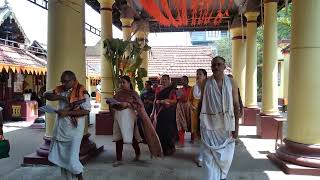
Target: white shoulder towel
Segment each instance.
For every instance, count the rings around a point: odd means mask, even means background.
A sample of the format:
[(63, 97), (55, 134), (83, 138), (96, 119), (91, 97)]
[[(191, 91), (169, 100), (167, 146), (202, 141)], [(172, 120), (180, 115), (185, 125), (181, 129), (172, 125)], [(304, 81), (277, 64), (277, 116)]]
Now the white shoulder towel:
[(204, 127), (209, 130), (224, 129), (228, 131), (235, 131), (235, 120), (233, 106), (232, 83), (230, 78), (226, 75), (224, 75), (223, 83), (222, 88), (222, 93), (219, 89), (215, 79), (212, 77), (208, 79), (205, 86), (203, 98), (201, 111), (200, 118), (200, 127)]

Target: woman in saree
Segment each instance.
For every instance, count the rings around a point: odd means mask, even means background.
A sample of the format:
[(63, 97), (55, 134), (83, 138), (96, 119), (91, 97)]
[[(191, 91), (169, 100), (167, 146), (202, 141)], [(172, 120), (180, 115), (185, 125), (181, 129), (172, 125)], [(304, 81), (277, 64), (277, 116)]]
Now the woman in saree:
[(139, 160), (141, 153), (139, 146), (139, 142), (141, 142), (141, 138), (138, 130), (137, 123), (137, 115), (139, 115), (142, 121), (143, 130), (145, 134), (145, 139), (147, 143), (152, 157), (158, 157), (162, 156), (162, 150), (159, 139), (153, 127), (150, 119), (145, 111), (143, 103), (140, 98), (138, 94), (134, 91), (129, 76), (122, 76), (120, 80), (120, 89), (116, 93), (113, 100), (106, 100), (110, 105), (114, 120), (113, 129), (113, 139), (116, 143), (116, 160), (112, 166), (118, 166), (122, 164), (122, 158), (123, 144), (132, 144), (135, 152), (135, 156), (134, 160)]
[(175, 85), (171, 85), (169, 75), (163, 75), (160, 80), (161, 86), (156, 88), (155, 93), (155, 97), (153, 113), (151, 115), (153, 118), (153, 123), (156, 128), (156, 131), (159, 137), (163, 151), (164, 155), (172, 155), (175, 151), (175, 142), (177, 133), (176, 116), (176, 105), (177, 99), (176, 101)]
[[(200, 126), (200, 121), (199, 117), (201, 109), (201, 101), (205, 83), (207, 78), (207, 71), (204, 69), (197, 69), (196, 74), (196, 83), (192, 88), (191, 93), (190, 91), (189, 101), (191, 108), (191, 137), (192, 143), (195, 139), (199, 140), (200, 136), (200, 129), (199, 124)], [(202, 150), (203, 148), (201, 143), (200, 148), (200, 152), (197, 158), (196, 159), (197, 166), (201, 167), (202, 165)]]
[[(181, 80), (182, 84), (182, 87), (178, 89), (176, 93), (177, 97), (176, 119), (176, 120), (178, 132), (179, 143), (182, 147), (184, 145), (185, 137), (185, 132), (191, 132), (191, 112), (189, 100), (189, 95), (191, 91), (192, 87), (188, 85), (189, 81), (188, 77), (186, 76), (182, 76)], [(191, 136), (191, 140), (193, 140), (192, 138)]]
[(199, 124), (199, 116), (201, 105), (201, 99), (203, 90), (207, 76), (207, 73), (205, 69), (197, 69), (196, 74), (196, 83), (192, 88), (189, 95), (189, 101), (191, 108), (191, 140), (194, 141), (194, 140), (199, 138), (200, 133)]

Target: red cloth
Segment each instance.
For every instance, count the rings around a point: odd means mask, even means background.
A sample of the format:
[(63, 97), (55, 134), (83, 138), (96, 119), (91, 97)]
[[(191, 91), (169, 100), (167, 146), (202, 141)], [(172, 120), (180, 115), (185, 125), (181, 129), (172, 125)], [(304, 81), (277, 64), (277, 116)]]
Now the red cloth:
[[(82, 85), (76, 80), (72, 88), (72, 91), (69, 98), (69, 103), (72, 103), (80, 100), (84, 100), (85, 98), (85, 96), (84, 96), (86, 93), (87, 92), (84, 86)], [(59, 85), (61, 86), (57, 86), (54, 90), (54, 94), (64, 92), (65, 90), (63, 86), (64, 85)]]
[[(68, 100), (69, 100), (70, 105), (69, 110), (75, 110), (80, 108), (79, 106), (81, 102), (81, 101), (85, 101), (85, 97), (84, 95), (88, 93), (85, 89), (86, 88), (82, 85), (76, 80), (72, 88), (72, 90)], [(57, 86), (53, 91), (54, 94), (60, 93), (66, 91), (63, 85), (59, 85), (61, 86)], [(77, 117), (71, 117), (71, 121), (74, 126), (77, 127), (78, 123), (77, 122)]]
[(190, 92), (192, 88), (190, 86), (184, 87), (178, 89), (179, 92), (183, 94), (179, 97), (178, 98), (178, 102), (186, 102), (188, 101)]
[[(175, 91), (171, 91), (170, 96), (169, 94), (169, 99), (173, 100), (177, 99), (177, 97)], [(155, 93), (157, 96), (162, 89), (161, 87), (157, 87), (155, 90)]]
[[(155, 157), (160, 157), (163, 155), (161, 146), (160, 141), (149, 117), (144, 108), (143, 102), (142, 101), (137, 93), (133, 90), (131, 90), (119, 89), (115, 95), (114, 98), (120, 102), (126, 102), (130, 103), (133, 109), (136, 110), (138, 114), (142, 121), (142, 125), (145, 137), (145, 139), (148, 145), (151, 155)], [(120, 149), (120, 144), (119, 147)]]

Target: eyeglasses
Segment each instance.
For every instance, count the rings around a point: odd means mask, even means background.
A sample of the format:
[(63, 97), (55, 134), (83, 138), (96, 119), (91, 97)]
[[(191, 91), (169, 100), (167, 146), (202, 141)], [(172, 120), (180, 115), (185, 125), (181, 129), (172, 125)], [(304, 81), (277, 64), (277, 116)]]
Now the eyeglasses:
[(72, 79), (68, 80), (64, 79), (63, 78), (60, 82), (63, 84), (70, 83), (68, 82), (72, 81)]
[(224, 63), (212, 63), (211, 66), (214, 67), (216, 66), (220, 67), (224, 65)]

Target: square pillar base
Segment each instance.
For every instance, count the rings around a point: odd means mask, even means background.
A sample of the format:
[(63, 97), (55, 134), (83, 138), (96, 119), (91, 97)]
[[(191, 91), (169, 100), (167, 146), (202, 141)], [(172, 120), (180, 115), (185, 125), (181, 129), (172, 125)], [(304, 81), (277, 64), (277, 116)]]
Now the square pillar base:
[[(32, 164), (53, 165), (48, 159), (49, 151), (51, 142), (51, 138), (49, 137), (43, 137), (44, 141), (38, 148), (35, 153), (34, 153), (24, 156), (23, 163), (22, 165)], [(90, 159), (100, 154), (104, 150), (104, 146), (97, 147), (97, 146), (94, 142), (89, 139), (90, 135), (89, 133), (85, 135), (84, 135), (82, 139), (80, 149), (79, 158), (82, 164), (83, 164), (87, 163)]]
[(96, 114), (96, 135), (112, 135), (113, 133), (113, 118), (111, 112), (98, 112), (100, 113)]
[(244, 109), (243, 124), (243, 125), (248, 126), (256, 126), (256, 115), (260, 113), (260, 109), (258, 108), (249, 108), (245, 107)]
[(309, 175), (320, 176), (320, 168), (315, 168), (303, 166), (298, 165), (290, 163), (291, 162), (284, 161), (277, 157), (278, 156), (274, 153), (271, 153), (267, 155), (268, 159), (273, 163), (279, 167), (283, 172), (287, 174), (304, 175)]
[[(49, 163), (48, 157), (44, 156), (39, 156), (36, 152), (25, 156), (24, 157), (22, 166), (30, 165), (31, 164), (36, 165), (34, 164), (41, 165), (53, 165), (50, 161)], [(95, 157), (100, 154), (100, 153), (104, 151), (104, 146), (100, 146), (100, 147), (84, 155), (80, 155), (80, 160), (82, 164), (86, 164), (91, 158)]]
[(282, 123), (280, 123), (274, 118), (280, 118), (280, 116), (276, 116), (261, 114), (261, 113), (256, 115), (256, 119), (257, 133), (258, 136), (263, 139), (275, 139), (277, 138), (277, 134), (278, 132), (278, 137), (282, 137)]

